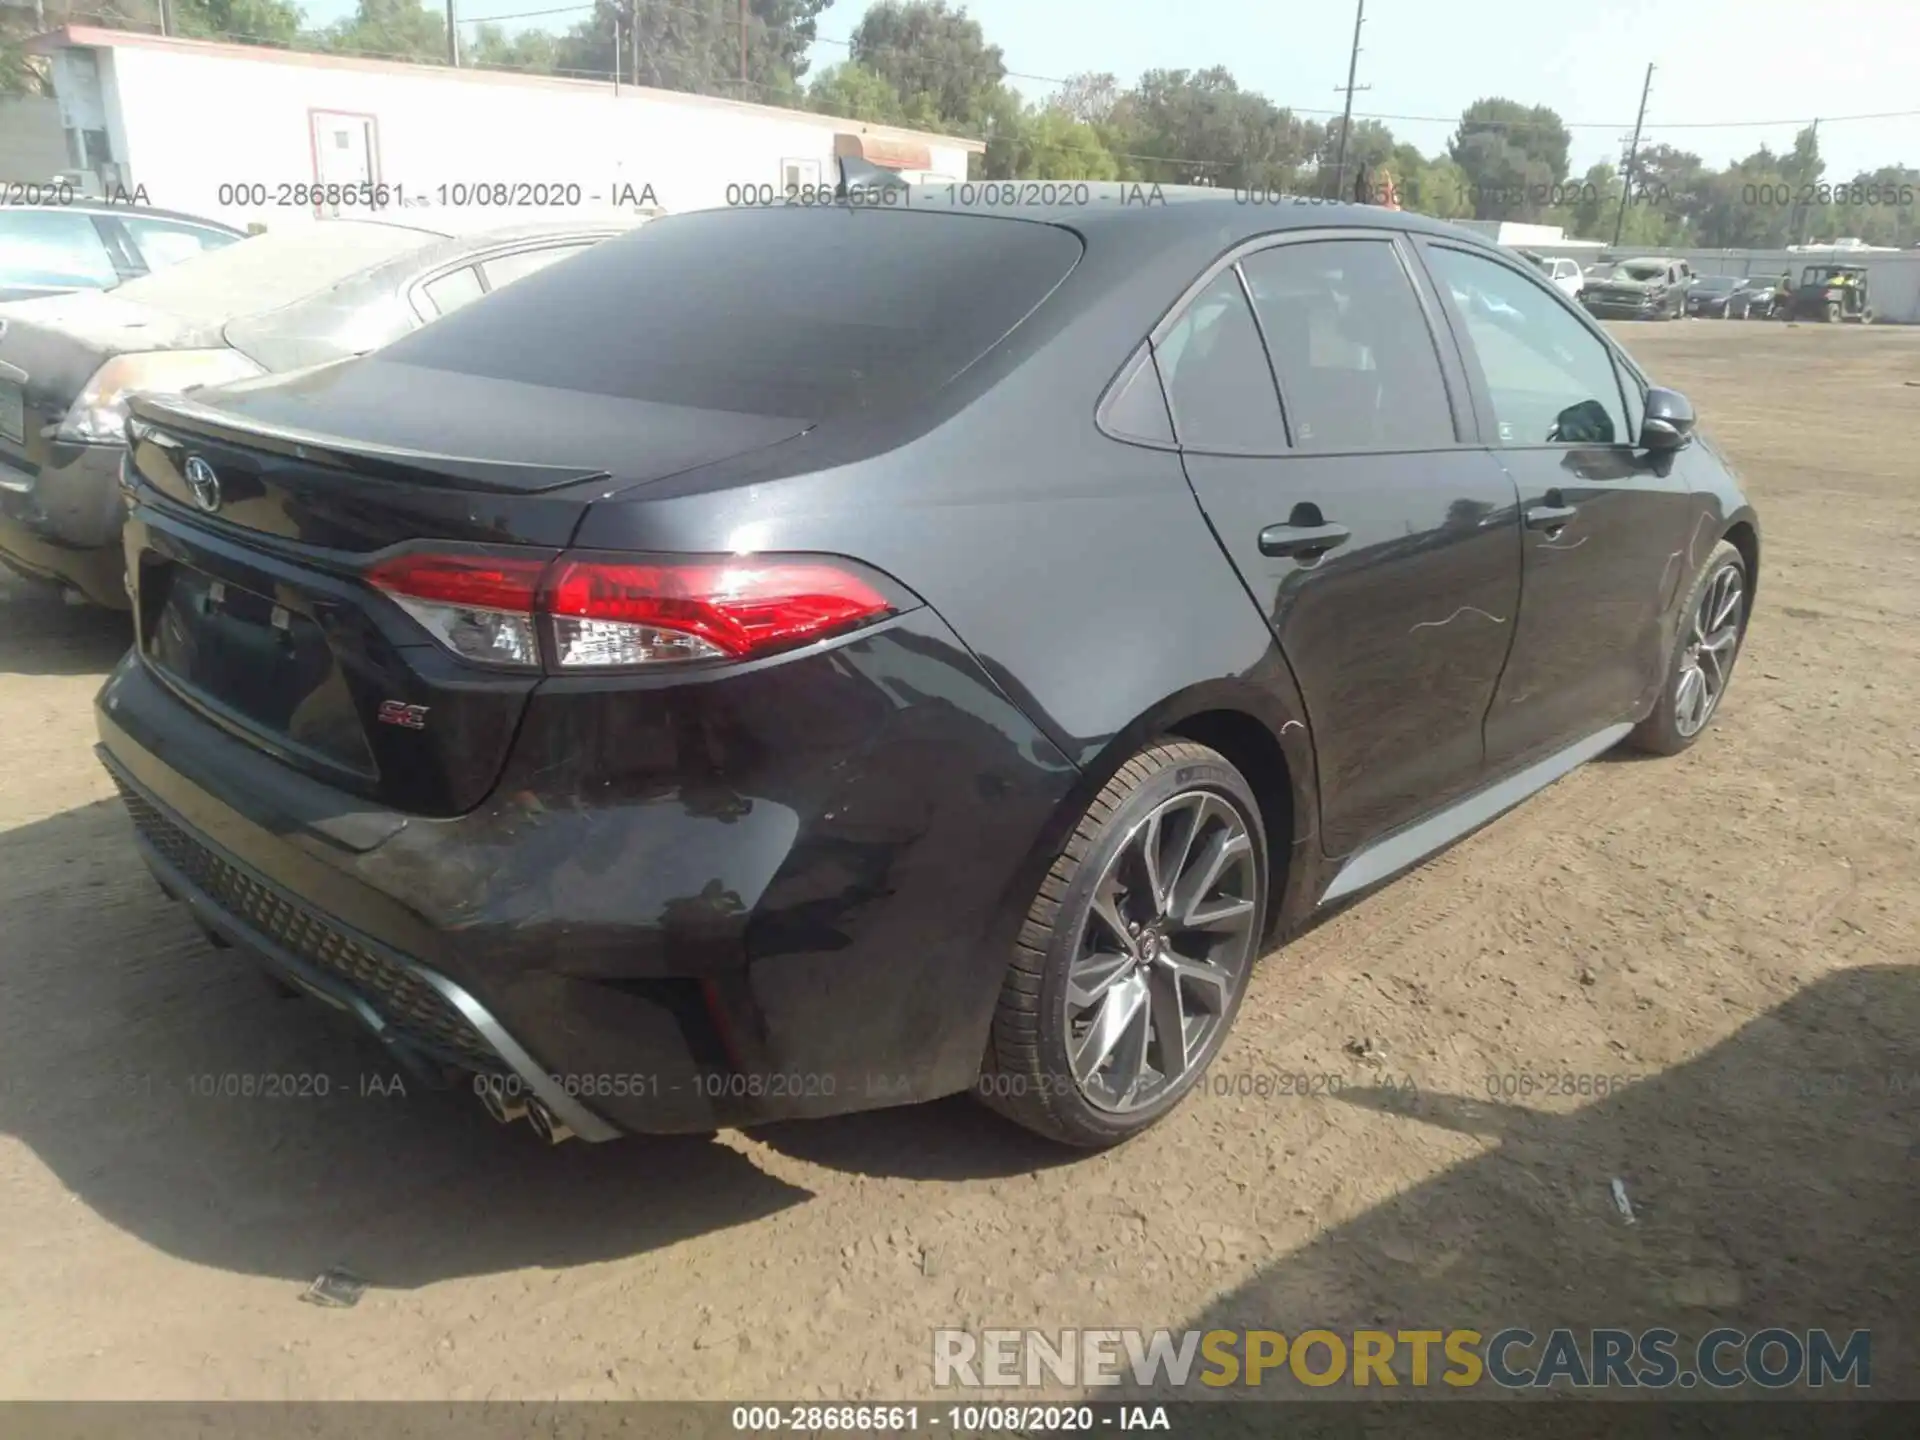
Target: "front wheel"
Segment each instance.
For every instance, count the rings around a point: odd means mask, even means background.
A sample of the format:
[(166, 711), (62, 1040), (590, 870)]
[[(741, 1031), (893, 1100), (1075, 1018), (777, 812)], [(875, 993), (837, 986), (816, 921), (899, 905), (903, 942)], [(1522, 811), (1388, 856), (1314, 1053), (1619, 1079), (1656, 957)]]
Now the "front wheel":
[(996, 1011), (977, 1092), (994, 1110), (1051, 1139), (1087, 1149), (1123, 1142), (1165, 1116), (1193, 1089), (1226, 1037), (1245, 991), (1262, 935), (1268, 880), (1268, 842), (1251, 787), (1223, 755), (1192, 742), (1165, 737), (1136, 750), (1089, 805), (1029, 907)]
[(1651, 713), (1628, 737), (1629, 746), (1652, 753), (1674, 755), (1692, 746), (1714, 715), (1729, 683), (1749, 618), (1748, 577), (1744, 558), (1730, 542), (1718, 542), (1690, 589), (1683, 611), (1684, 619), (1670, 659), (1660, 698)]

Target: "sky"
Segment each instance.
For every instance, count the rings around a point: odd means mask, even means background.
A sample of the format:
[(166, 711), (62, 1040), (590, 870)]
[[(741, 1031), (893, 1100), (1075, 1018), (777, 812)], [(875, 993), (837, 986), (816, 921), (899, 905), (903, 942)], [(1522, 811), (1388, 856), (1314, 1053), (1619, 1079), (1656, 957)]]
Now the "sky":
[[(1644, 139), (1695, 152), (1718, 168), (1764, 145), (1789, 149), (1795, 130), (1816, 117), (1829, 181), (1892, 162), (1920, 166), (1920, 7), (1911, 0), (1833, 0), (1773, 5), (1745, 0), (1617, 0), (1579, 9), (1523, 0), (1367, 0), (1354, 114), (1377, 117), (1428, 155), (1439, 153), (1464, 106), (1487, 95), (1551, 106), (1570, 127), (1574, 176), (1599, 160), (1617, 160), (1631, 132), (1648, 61), (1656, 63)], [(1003, 52), (1013, 82), (1032, 100), (1045, 99), (1056, 80), (1084, 71), (1110, 71), (1128, 85), (1149, 68), (1198, 69), (1224, 63), (1240, 84), (1304, 115), (1338, 115), (1355, 19), (1350, 0), (1304, 5), (1283, 0), (973, 0), (965, 7)], [(838, 62), (868, 0), (836, 0), (820, 17), (813, 70)], [(457, 0), (463, 22), (559, 7), (570, 0)], [(352, 12), (355, 0), (305, 0), (309, 23), (326, 23)], [(564, 31), (590, 10), (508, 23)]]

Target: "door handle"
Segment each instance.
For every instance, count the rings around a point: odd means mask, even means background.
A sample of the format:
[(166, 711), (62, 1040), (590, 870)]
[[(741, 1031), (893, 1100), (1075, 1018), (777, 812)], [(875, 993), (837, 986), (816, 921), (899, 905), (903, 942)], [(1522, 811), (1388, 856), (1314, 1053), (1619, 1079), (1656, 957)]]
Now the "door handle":
[(1577, 515), (1578, 507), (1566, 505), (1538, 505), (1528, 509), (1525, 515), (1525, 523), (1529, 529), (1552, 532), (1562, 528)]
[(1276, 524), (1262, 529), (1258, 541), (1260, 552), (1269, 557), (1315, 558), (1351, 539), (1351, 532), (1347, 527), (1335, 524), (1304, 525)]

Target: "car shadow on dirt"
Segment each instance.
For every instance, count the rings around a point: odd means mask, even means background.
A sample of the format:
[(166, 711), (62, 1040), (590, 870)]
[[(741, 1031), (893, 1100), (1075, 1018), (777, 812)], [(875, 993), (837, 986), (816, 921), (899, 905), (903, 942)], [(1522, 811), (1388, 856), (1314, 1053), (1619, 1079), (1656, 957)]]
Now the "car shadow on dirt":
[(0, 675), (62, 675), (107, 674), (133, 642), (131, 616), (97, 607), (66, 605), (49, 588), (32, 586), (0, 572)]
[[(179, 906), (166, 901), (139, 861), (123, 806), (109, 799), (0, 834), (0, 1133), (16, 1135), (79, 1201), (147, 1244), (196, 1263), (303, 1282), (338, 1264), (382, 1288), (406, 1289), (457, 1276), (607, 1261), (766, 1217), (812, 1195), (767, 1173), (734, 1146), (704, 1137), (637, 1137), (603, 1145), (540, 1146), (527, 1126), (498, 1127), (466, 1088), (431, 1092), (402, 1072), (375, 1039), (316, 1002), (279, 995), (239, 951), (213, 949)], [(753, 1130), (751, 1137), (781, 1152), (838, 1170), (926, 1179), (1018, 1174), (1079, 1157), (1021, 1131), (963, 1095), (944, 1102)]]
[(1048, 1141), (991, 1112), (969, 1093), (931, 1102), (808, 1121), (786, 1122), (754, 1128), (748, 1134), (785, 1155), (838, 1171), (880, 1178), (947, 1181), (1017, 1176), (1085, 1160), (1088, 1153)]
[[(1681, 1370), (1691, 1369), (1691, 1345), (1712, 1328), (1827, 1328), (1841, 1346), (1854, 1329), (1871, 1331), (1871, 1390), (1856, 1398), (1920, 1398), (1913, 1346), (1920, 1337), (1920, 1230), (1915, 1211), (1920, 1145), (1920, 965), (1847, 969), (1820, 980), (1693, 1060), (1571, 1107), (1545, 1098), (1553, 1066), (1531, 1076), (1491, 1076), (1478, 1096), (1359, 1088), (1340, 1097), (1409, 1131), (1430, 1126), (1478, 1141), (1481, 1153), (1312, 1240), (1185, 1323), (1195, 1329), (1475, 1329), (1486, 1335), (1517, 1325), (1542, 1338), (1555, 1329), (1669, 1327), (1679, 1333)], [(1381, 1398), (1380, 1390), (1355, 1392), (1350, 1372), (1337, 1388), (1313, 1390), (1282, 1380), (1290, 1398)], [(1435, 1380), (1425, 1394), (1500, 1395), (1491, 1384), (1456, 1392)], [(1396, 1356), (1403, 1398), (1410, 1398), (1404, 1345)], [(1617, 1177), (1633, 1214), (1629, 1223), (1611, 1189)], [(1540, 1350), (1515, 1347), (1516, 1365), (1537, 1362)], [(1703, 1387), (1664, 1392), (1673, 1399), (1715, 1394)]]
[(379, 1043), (317, 1002), (280, 996), (237, 951), (212, 949), (179, 907), (165, 901), (137, 858), (123, 806), (105, 800), (0, 834), (0, 1133), (17, 1136), (80, 1202), (139, 1240), (190, 1262), (306, 1283), (327, 1267), (343, 1266), (379, 1288), (407, 1289), (454, 1277), (536, 1267), (557, 1268), (626, 1257), (762, 1218), (810, 1198), (810, 1192), (767, 1174), (736, 1149), (701, 1136), (543, 1147), (527, 1126), (498, 1127), (467, 1090), (428, 1091), (394, 1066)]

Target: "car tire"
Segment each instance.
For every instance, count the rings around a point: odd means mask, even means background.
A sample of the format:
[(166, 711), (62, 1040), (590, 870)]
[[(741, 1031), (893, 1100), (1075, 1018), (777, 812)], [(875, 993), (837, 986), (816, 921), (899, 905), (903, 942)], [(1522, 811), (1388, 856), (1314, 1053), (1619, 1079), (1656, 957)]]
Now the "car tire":
[(1163, 737), (1136, 750), (1088, 805), (1030, 905), (1005, 978), (976, 1092), (996, 1112), (1056, 1142), (1093, 1150), (1120, 1144), (1165, 1117), (1194, 1089), (1233, 1024), (1264, 934), (1268, 885), (1268, 844), (1255, 795), (1226, 757), (1197, 743)]
[(1682, 617), (1653, 711), (1626, 737), (1628, 746), (1649, 753), (1674, 756), (1694, 744), (1714, 717), (1731, 681), (1749, 621), (1751, 588), (1745, 560), (1737, 548), (1723, 540), (1715, 546), (1689, 590), (1680, 613)]

